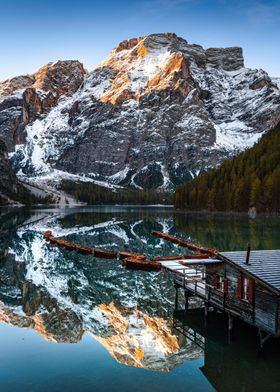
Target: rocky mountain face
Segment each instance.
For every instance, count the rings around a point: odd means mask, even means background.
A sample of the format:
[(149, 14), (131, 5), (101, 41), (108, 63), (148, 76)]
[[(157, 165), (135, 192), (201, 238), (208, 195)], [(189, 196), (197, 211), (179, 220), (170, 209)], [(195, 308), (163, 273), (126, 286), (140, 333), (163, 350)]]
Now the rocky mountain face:
[(11, 164), (8, 158), (8, 154), (6, 146), (4, 142), (0, 138), (0, 204), (7, 204), (21, 201), (27, 197), (28, 197), (28, 191), (24, 187), (18, 180), (13, 169)]
[[(49, 192), (31, 189), (30, 186), (25, 187), (18, 182), (11, 164), (8, 159), (8, 152), (12, 152), (16, 149), (18, 145), (26, 145), (26, 128), (28, 124), (33, 122), (37, 119), (45, 116), (58, 102), (61, 96), (70, 96), (76, 91), (82, 82), (85, 71), (81, 63), (77, 61), (59, 61), (55, 63), (50, 63), (41, 68), (38, 72), (33, 75), (28, 75), (20, 76), (1, 82), (0, 83), (0, 157), (1, 161), (0, 186), (2, 197), (1, 204), (14, 200), (22, 200), (27, 197), (32, 198), (40, 198), (61, 199)], [(33, 138), (37, 138), (36, 134)]]
[(60, 97), (71, 95), (76, 91), (82, 82), (85, 71), (81, 63), (77, 61), (59, 61), (55, 63), (50, 63), (42, 67), (37, 73), (30, 75), (18, 76), (0, 83), (0, 137), (6, 144), (10, 152), (14, 150), (16, 145), (21, 144), (26, 142), (26, 125), (34, 121), (41, 116), (47, 113), (57, 104)]
[(72, 178), (112, 185), (130, 186), (139, 189), (173, 190), (176, 185), (195, 176), (206, 169), (218, 165), (225, 159), (254, 144), (262, 134), (280, 121), (280, 93), (278, 80), (271, 79), (265, 71), (245, 68), (241, 47), (205, 49), (199, 45), (191, 44), (174, 34), (166, 33), (140, 37), (121, 42), (92, 72), (87, 73), (78, 61), (61, 61), (44, 67), (35, 75), (17, 77), (0, 84), (0, 136), (13, 154), (14, 165), (21, 178), (41, 183), (59, 178)]

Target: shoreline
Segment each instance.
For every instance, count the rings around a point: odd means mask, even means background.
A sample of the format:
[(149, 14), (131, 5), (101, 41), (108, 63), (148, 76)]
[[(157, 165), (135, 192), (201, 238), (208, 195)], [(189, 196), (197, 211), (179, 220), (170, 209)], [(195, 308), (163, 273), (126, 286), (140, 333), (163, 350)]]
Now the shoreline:
[(174, 213), (188, 214), (192, 214), (203, 215), (201, 214), (210, 215), (218, 215), (223, 216), (221, 215), (228, 216), (246, 216), (251, 219), (254, 219), (260, 217), (280, 217), (280, 211), (279, 213), (273, 212), (257, 212), (255, 216), (250, 216), (249, 212), (227, 211), (221, 211), (201, 210), (193, 210), (175, 209), (174, 207)]

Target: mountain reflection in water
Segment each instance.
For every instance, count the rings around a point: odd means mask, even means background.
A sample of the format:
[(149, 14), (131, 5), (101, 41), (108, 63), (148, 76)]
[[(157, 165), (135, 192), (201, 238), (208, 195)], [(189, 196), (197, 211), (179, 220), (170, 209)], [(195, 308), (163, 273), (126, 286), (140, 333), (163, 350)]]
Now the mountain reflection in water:
[[(118, 260), (104, 260), (71, 252), (52, 246), (43, 239), (42, 234), (46, 229), (51, 229), (55, 234), (71, 241), (96, 247), (120, 250), (128, 250), (144, 253), (150, 256), (181, 253), (180, 247), (151, 236), (151, 230), (158, 230), (185, 237), (220, 250), (244, 249), (249, 240), (255, 249), (280, 247), (280, 225), (277, 219), (258, 219), (252, 222), (246, 217), (232, 217), (173, 214), (171, 209), (98, 207), (60, 210), (53, 209), (31, 210), (3, 210), (0, 219), (0, 321), (20, 327), (33, 329), (47, 340), (59, 343), (78, 343), (86, 333), (100, 343), (118, 363), (145, 369), (168, 372), (187, 361), (195, 360), (204, 356), (205, 349), (192, 340), (191, 336), (181, 333), (173, 324), (174, 289), (171, 278), (162, 272), (133, 271), (123, 268)], [(216, 383), (215, 388), (219, 390), (225, 390)], [(277, 377), (274, 385), (279, 385)], [(195, 307), (195, 299), (191, 303)], [(202, 372), (208, 377), (207, 372)]]
[[(174, 230), (172, 218), (168, 212), (158, 219), (144, 211), (129, 218), (121, 213), (117, 215), (77, 212), (72, 214), (70, 209), (64, 214), (42, 211), (42, 215), (38, 212), (19, 225), (15, 225), (13, 235), (7, 245), (9, 250), (7, 256), (3, 258), (0, 298), (2, 302), (0, 313), (1, 320), (17, 326), (32, 328), (46, 339), (60, 343), (64, 342), (73, 343), (80, 341), (85, 333), (90, 333), (92, 337), (102, 344), (115, 359), (124, 364), (154, 370), (168, 371), (188, 359), (197, 358), (203, 354), (196, 346), (180, 335), (176, 336), (172, 330), (172, 322), (167, 316), (168, 310), (173, 304), (173, 286), (168, 278), (159, 273), (151, 273), (143, 271), (130, 271), (123, 268), (118, 260), (104, 260), (71, 252), (52, 246), (43, 239), (42, 234), (47, 228), (51, 228), (55, 234), (69, 239), (74, 242), (114, 249), (128, 249), (153, 254), (159, 252), (173, 252), (172, 245), (153, 238), (150, 233), (153, 228), (168, 230)], [(158, 317), (159, 305), (162, 316)]]

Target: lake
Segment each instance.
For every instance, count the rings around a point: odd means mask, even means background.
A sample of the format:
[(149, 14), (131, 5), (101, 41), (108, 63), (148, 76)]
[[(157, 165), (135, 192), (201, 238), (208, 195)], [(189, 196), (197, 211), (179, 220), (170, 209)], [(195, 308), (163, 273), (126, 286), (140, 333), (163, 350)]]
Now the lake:
[[(235, 216), (176, 213), (171, 208), (153, 207), (117, 207), (104, 207), (20, 209), (0, 209), (0, 348), (0, 376), (2, 390), (6, 392), (69, 391), (123, 391), (177, 391), (280, 391), (280, 375), (279, 371), (280, 347), (278, 340), (268, 342), (263, 356), (258, 355), (256, 347), (256, 330), (237, 322), (232, 341), (228, 341), (226, 320), (222, 314), (210, 314), (208, 325), (204, 323), (203, 310), (198, 300), (192, 299), (189, 312), (174, 309), (175, 292), (171, 278), (167, 273), (130, 270), (124, 268), (118, 260), (98, 259), (91, 256), (82, 255), (52, 246), (43, 239), (42, 234), (46, 229), (51, 229), (54, 234), (74, 242), (96, 247), (141, 252), (149, 256), (178, 254), (182, 252), (178, 246), (150, 235), (152, 230), (164, 231), (221, 250), (245, 250), (249, 241), (253, 249), (280, 249), (280, 218), (262, 217), (252, 220), (245, 216)], [(185, 305), (180, 297), (180, 308)]]

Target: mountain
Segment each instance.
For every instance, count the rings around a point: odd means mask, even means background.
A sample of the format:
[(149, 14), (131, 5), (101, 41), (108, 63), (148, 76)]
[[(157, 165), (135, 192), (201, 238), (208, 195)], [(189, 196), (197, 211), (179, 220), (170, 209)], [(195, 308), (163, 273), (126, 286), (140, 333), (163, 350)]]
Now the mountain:
[(14, 167), (21, 180), (40, 187), (60, 188), (63, 180), (81, 184), (91, 183), (118, 191), (120, 186), (146, 190), (173, 191), (177, 185), (220, 163), (255, 143), (261, 135), (280, 121), (280, 99), (279, 80), (270, 78), (265, 71), (245, 68), (242, 49), (237, 47), (204, 49), (201, 45), (191, 44), (172, 33), (164, 33), (135, 38), (120, 42), (92, 72), (87, 73), (79, 61), (60, 61), (48, 64), (32, 76), (22, 76), (0, 83), (0, 136), (7, 144)]
[(280, 213), (280, 122), (274, 129), (264, 135), (260, 141), (251, 148), (241, 153), (233, 159), (225, 161), (219, 168), (210, 170), (191, 181), (181, 185), (177, 188), (175, 196), (175, 204), (176, 208), (191, 210), (220, 210), (247, 211), (252, 207), (261, 212), (269, 212)]

